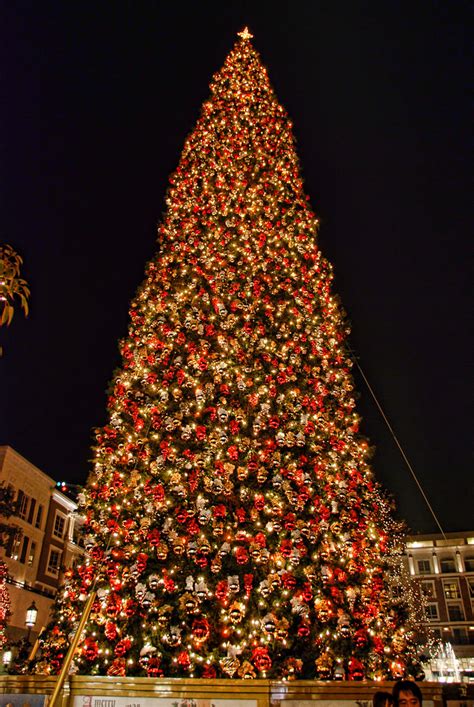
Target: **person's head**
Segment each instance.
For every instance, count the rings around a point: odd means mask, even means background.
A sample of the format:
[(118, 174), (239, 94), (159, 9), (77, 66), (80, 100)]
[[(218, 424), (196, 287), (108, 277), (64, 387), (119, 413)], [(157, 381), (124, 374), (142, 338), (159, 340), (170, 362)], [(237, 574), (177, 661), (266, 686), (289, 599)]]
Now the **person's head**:
[(388, 692), (382, 691), (378, 691), (374, 693), (372, 701), (373, 707), (389, 707), (393, 704), (393, 700), (392, 695)]
[(392, 692), (394, 703), (394, 707), (422, 707), (422, 694), (418, 685), (414, 682), (410, 680), (399, 680), (394, 686)]

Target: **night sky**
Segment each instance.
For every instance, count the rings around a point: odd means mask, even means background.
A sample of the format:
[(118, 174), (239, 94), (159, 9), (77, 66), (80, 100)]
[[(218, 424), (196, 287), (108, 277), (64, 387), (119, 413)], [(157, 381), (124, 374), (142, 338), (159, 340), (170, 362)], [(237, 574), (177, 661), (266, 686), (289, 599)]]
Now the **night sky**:
[[(321, 222), (319, 245), (336, 270), (335, 286), (352, 321), (352, 346), (445, 531), (473, 529), (471, 464), (470, 323), (470, 252), (472, 223), (469, 151), (471, 135), (469, 85), (472, 63), (468, 29), (472, 22), (468, 3), (360, 1), (202, 3), (124, 2), (16, 2), (2, 8), (0, 44), (2, 75), (1, 179), (3, 240), (24, 256), (23, 273), (31, 285), (31, 314), (26, 320), (17, 308), (11, 327), (0, 332), (5, 354), (0, 361), (0, 443), (9, 445), (54, 478), (82, 484), (88, 473), (93, 428), (105, 423), (106, 389), (119, 360), (117, 341), (126, 334), (129, 302), (143, 278), (145, 264), (156, 252), (156, 226), (163, 212), (168, 176), (177, 166), (184, 140), (196, 122), (213, 73), (219, 69), (242, 27), (248, 24), (277, 94), (293, 120), (306, 192)], [(395, 444), (360, 377), (356, 376), (364, 432), (376, 448), (375, 475), (397, 499), (398, 511), (413, 532), (437, 529)]]

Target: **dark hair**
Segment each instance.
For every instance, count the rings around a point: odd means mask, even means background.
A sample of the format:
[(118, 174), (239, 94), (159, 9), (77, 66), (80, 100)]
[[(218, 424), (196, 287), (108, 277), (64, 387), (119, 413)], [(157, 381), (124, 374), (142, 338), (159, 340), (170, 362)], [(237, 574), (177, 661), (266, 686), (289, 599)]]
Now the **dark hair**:
[(422, 705), (422, 693), (418, 685), (414, 681), (410, 680), (400, 680), (393, 685), (392, 694), (395, 706), (398, 707), (399, 698), (400, 692), (404, 691), (412, 693), (416, 697), (418, 698), (420, 705)]
[(374, 693), (372, 701), (373, 707), (385, 707), (386, 701), (390, 706), (393, 702), (393, 698), (391, 693), (384, 691), (378, 691)]

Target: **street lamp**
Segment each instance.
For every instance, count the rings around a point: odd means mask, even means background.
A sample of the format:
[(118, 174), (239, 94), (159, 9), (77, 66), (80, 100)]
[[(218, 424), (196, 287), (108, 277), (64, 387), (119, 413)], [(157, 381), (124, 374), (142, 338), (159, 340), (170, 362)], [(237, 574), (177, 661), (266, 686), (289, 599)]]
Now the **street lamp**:
[(28, 631), (27, 635), (26, 640), (29, 644), (29, 641), (31, 630), (35, 625), (37, 620), (38, 610), (36, 606), (34, 600), (26, 611), (25, 625), (28, 627)]
[(2, 658), (2, 662), (6, 669), (11, 662), (12, 660), (12, 653), (11, 649), (8, 649), (4, 651)]
[(0, 665), (0, 674), (8, 673), (8, 670), (13, 658), (12, 650), (9, 648), (5, 648), (2, 655)]

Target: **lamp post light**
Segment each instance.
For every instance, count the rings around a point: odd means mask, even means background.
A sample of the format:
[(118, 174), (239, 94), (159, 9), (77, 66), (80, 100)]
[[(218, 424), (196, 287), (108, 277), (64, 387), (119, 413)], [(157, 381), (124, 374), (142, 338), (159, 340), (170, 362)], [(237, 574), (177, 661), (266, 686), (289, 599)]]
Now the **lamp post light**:
[(13, 657), (12, 650), (8, 648), (4, 650), (2, 657), (2, 663), (1, 668), (2, 668), (0, 672), (5, 673), (7, 672), (11, 662), (12, 662)]
[(28, 627), (28, 630), (26, 638), (27, 643), (29, 643), (30, 636), (31, 630), (35, 625), (37, 620), (38, 610), (36, 606), (34, 600), (26, 611), (25, 625)]

